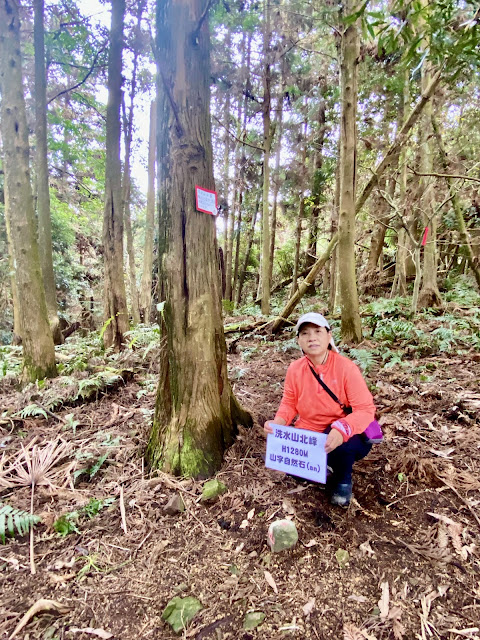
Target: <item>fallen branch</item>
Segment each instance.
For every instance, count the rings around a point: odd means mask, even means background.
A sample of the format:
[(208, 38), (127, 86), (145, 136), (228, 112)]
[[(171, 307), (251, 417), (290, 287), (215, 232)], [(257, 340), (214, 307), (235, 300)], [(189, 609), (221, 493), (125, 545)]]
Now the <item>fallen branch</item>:
[(66, 614), (70, 609), (70, 607), (57, 601), (45, 599), (40, 599), (26, 612), (9, 638), (11, 640), (26, 626), (33, 617), (40, 613), (47, 611), (54, 611), (62, 615)]
[[(293, 275), (286, 278), (281, 281), (271, 289), (270, 294), (271, 295), (281, 290), (285, 287), (292, 283), (293, 279)], [(309, 272), (312, 267), (310, 266), (297, 274), (298, 279), (299, 278), (306, 276)], [(259, 297), (255, 300), (255, 304), (259, 305), (261, 302), (261, 298)]]
[(313, 284), (317, 275), (325, 265), (336, 245), (338, 241), (338, 233), (335, 233), (330, 241), (328, 246), (322, 256), (317, 260), (304, 280), (299, 286), (296, 292), (283, 308), (278, 317), (274, 322), (272, 326), (272, 333), (277, 333), (294, 310), (308, 288), (309, 286)]

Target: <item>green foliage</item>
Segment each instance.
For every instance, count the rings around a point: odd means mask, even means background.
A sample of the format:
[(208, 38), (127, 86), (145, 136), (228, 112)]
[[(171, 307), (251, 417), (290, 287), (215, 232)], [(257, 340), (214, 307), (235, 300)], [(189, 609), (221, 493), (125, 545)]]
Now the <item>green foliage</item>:
[(367, 374), (370, 370), (376, 363), (375, 356), (372, 350), (370, 349), (351, 348), (349, 352), (351, 356), (365, 374)]
[(81, 521), (83, 519), (91, 519), (98, 515), (101, 510), (111, 505), (116, 499), (112, 497), (103, 499), (91, 498), (88, 503), (79, 509), (66, 513), (56, 520), (53, 525), (54, 530), (62, 537), (64, 537), (71, 533), (81, 533), (77, 526)]
[(21, 411), (14, 415), (19, 417), (23, 419), (30, 417), (38, 417), (40, 416), (46, 419), (48, 418), (48, 415), (44, 409), (35, 404), (25, 406)]
[(14, 537), (16, 531), (20, 537), (27, 534), (33, 526), (41, 521), (41, 517), (13, 507), (5, 503), (0, 503), (0, 539), (3, 544), (5, 544), (7, 535)]
[(445, 299), (449, 302), (455, 302), (461, 305), (472, 307), (480, 307), (480, 294), (475, 288), (471, 278), (464, 276), (453, 276), (455, 277), (447, 278), (444, 282), (444, 289), (446, 290)]
[(74, 480), (76, 483), (79, 479), (91, 481), (99, 471), (109, 456), (109, 452), (102, 454), (99, 458), (95, 459), (92, 453), (88, 452), (79, 452), (76, 457), (80, 460), (86, 461), (88, 465), (76, 470), (73, 475)]
[(417, 336), (417, 331), (413, 322), (403, 319), (396, 320), (392, 319), (381, 319), (377, 324), (375, 332), (375, 337), (380, 340), (384, 340), (393, 344), (403, 341), (410, 341)]

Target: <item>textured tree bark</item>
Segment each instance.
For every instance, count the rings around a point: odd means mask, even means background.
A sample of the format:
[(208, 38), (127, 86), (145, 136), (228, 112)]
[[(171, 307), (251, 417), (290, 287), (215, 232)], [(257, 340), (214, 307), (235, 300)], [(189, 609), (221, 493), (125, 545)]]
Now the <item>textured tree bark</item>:
[(160, 278), (166, 294), (161, 320), (162, 334), (159, 381), (153, 426), (146, 454), (152, 466), (174, 474), (202, 478), (210, 476), (220, 467), (225, 449), (233, 442), (238, 424), (251, 424), (251, 417), (241, 409), (233, 395), (227, 376), (226, 348), (223, 329), (217, 249), (214, 217), (195, 210), (195, 184), (210, 189), (214, 188), (209, 102), (209, 30), (206, 18), (207, 4), (204, 0), (158, 0), (156, 5), (158, 85), (159, 97), (158, 124), (160, 195), (159, 254)]
[[(339, 262), (338, 274), (341, 311), (341, 332), (343, 341), (356, 344), (362, 340), (362, 334), (355, 266), (355, 206), (356, 184), (356, 150), (357, 70), (359, 50), (359, 40), (356, 22), (344, 28), (341, 44), (341, 102), (342, 106), (340, 142), (341, 146), (340, 175), (340, 204), (338, 233), (339, 237), (337, 250)], [(353, 0), (345, 0), (344, 5), (344, 15), (349, 16), (353, 13), (354, 7)]]
[(24, 377), (31, 381), (56, 376), (55, 354), (52, 332), (49, 324), (38, 249), (29, 166), (29, 148), (20, 51), (20, 27), (17, 2), (13, 0), (0, 0), (0, 67), (1, 123), (4, 157), (5, 189), (5, 207), (7, 230), (12, 259), (18, 300), (24, 364)]
[(152, 100), (150, 111), (149, 139), (148, 156), (148, 177), (147, 200), (143, 265), (140, 295), (139, 297), (140, 317), (143, 322), (149, 322), (152, 303), (152, 279), (153, 257), (155, 218), (155, 177), (156, 155), (156, 102)]
[(124, 333), (129, 330), (129, 325), (123, 269), (123, 229), (122, 178), (120, 156), (120, 110), (121, 104), (123, 32), (125, 7), (125, 0), (112, 0), (112, 15), (108, 64), (108, 95), (106, 125), (106, 144), (105, 199), (103, 226), (104, 265), (105, 271), (104, 302), (104, 320), (105, 324), (104, 339), (105, 346), (120, 350), (124, 342)]
[(45, 292), (48, 316), (55, 344), (61, 344), (63, 340), (58, 318), (55, 279), (53, 265), (52, 236), (50, 207), (49, 176), (47, 154), (47, 118), (46, 77), (44, 37), (44, 0), (34, 0), (34, 20), (35, 96), (35, 128), (36, 148), (35, 157), (38, 233), (38, 237), (41, 267)]

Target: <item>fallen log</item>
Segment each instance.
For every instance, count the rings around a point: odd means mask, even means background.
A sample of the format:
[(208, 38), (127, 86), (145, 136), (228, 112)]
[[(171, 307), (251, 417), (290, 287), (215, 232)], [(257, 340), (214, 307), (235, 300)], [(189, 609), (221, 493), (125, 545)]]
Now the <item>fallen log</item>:
[(263, 320), (259, 320), (254, 322), (249, 321), (247, 322), (241, 322), (225, 325), (224, 330), (224, 334), (234, 333), (239, 332), (246, 332), (251, 331), (262, 326), (266, 322)]

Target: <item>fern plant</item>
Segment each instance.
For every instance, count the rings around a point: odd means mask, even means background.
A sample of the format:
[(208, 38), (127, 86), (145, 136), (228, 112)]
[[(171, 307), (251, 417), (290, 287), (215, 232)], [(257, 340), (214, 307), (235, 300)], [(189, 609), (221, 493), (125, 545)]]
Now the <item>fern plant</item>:
[(366, 375), (369, 371), (376, 362), (375, 357), (371, 350), (364, 349), (350, 348), (350, 354), (354, 360)]
[(0, 539), (3, 545), (5, 544), (7, 534), (14, 538), (16, 531), (20, 537), (27, 534), (33, 526), (41, 521), (40, 517), (25, 511), (15, 508), (8, 504), (0, 502)]

